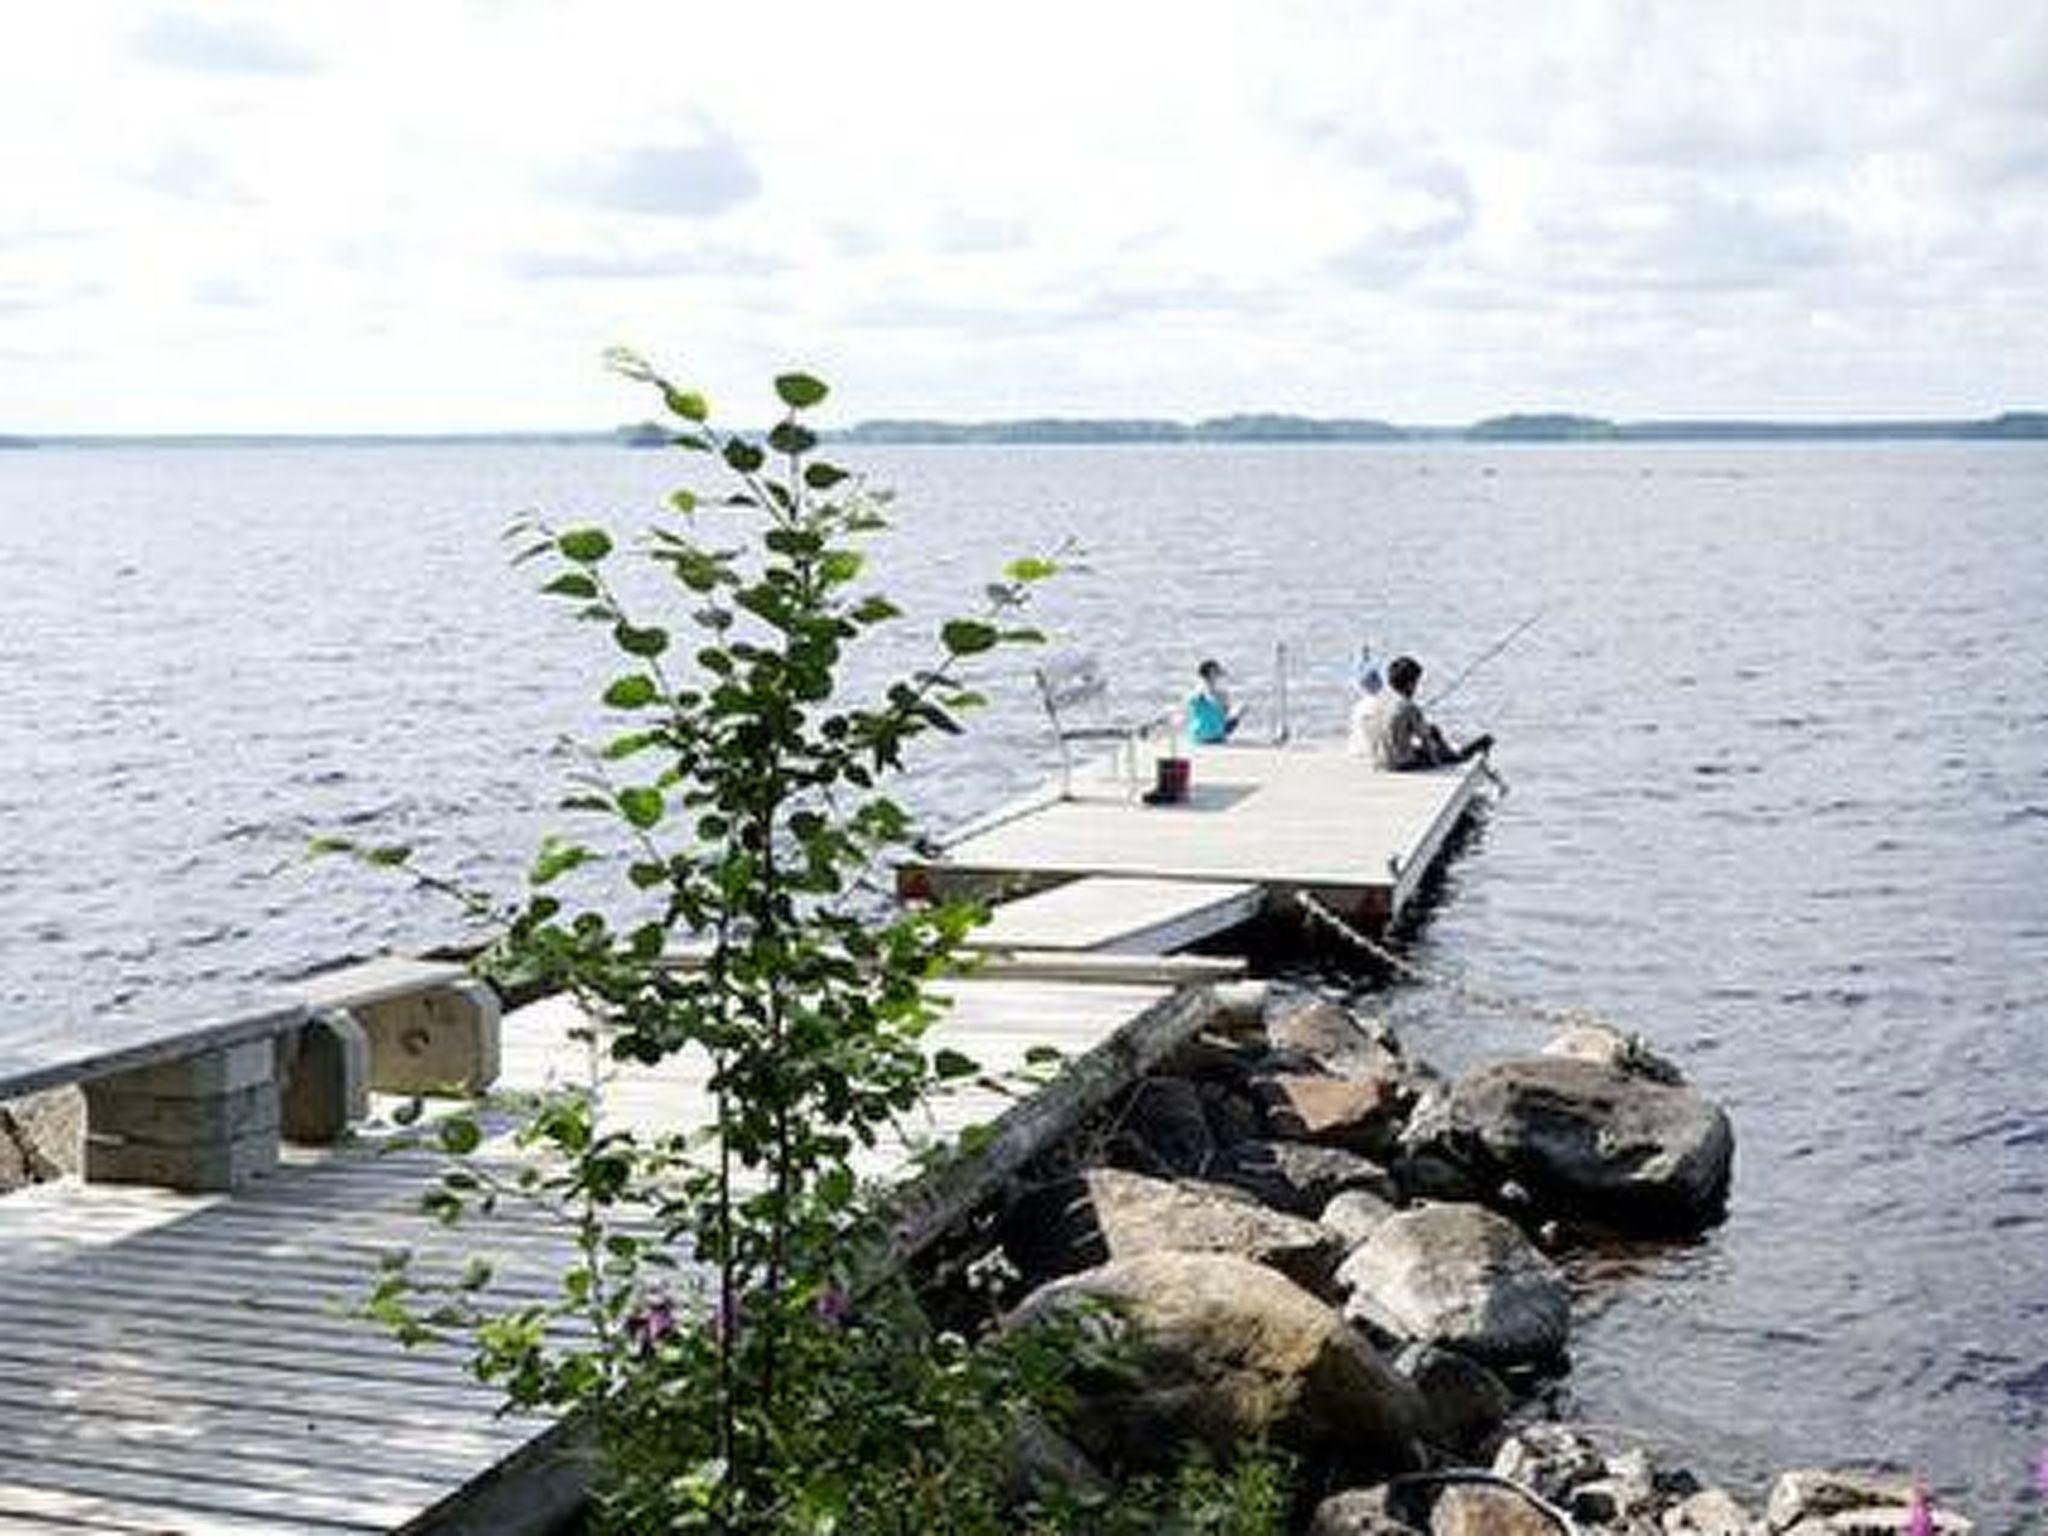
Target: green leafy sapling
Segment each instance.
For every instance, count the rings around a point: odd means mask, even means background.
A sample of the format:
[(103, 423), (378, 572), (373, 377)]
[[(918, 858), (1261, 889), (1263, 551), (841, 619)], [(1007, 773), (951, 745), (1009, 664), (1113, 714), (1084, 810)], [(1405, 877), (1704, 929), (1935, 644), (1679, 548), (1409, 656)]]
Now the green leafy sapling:
[[(544, 569), (543, 593), (607, 637), (616, 665), (601, 699), (618, 728), (584, 753), (564, 804), (586, 831), (544, 840), (490, 963), (506, 979), (572, 995), (589, 1021), (592, 1085), (532, 1104), (516, 1139), (531, 1158), (514, 1174), (460, 1165), (434, 1196), (444, 1218), (513, 1198), (556, 1214), (575, 1240), (556, 1295), (521, 1306), (495, 1306), (482, 1270), (432, 1308), (400, 1264), (380, 1278), (372, 1309), (412, 1337), (455, 1323), (469, 1333), (475, 1369), (518, 1405), (587, 1411), (611, 1455), (618, 1518), (737, 1532), (788, 1528), (821, 1412), (888, 1354), (873, 1338), (875, 1200), (856, 1174), (867, 1150), (891, 1142), (941, 1080), (973, 1075), (974, 1065), (926, 1039), (943, 1006), (934, 991), (978, 915), (965, 907), (888, 908), (875, 899), (876, 877), (918, 837), (913, 817), (886, 789), (921, 736), (954, 732), (982, 700), (967, 673), (979, 657), (1040, 638), (1018, 618), (1056, 559), (1015, 560), (974, 612), (937, 623), (928, 662), (849, 697), (847, 656), (902, 612), (865, 582), (868, 546), (887, 526), (887, 500), (821, 452), (809, 413), (827, 398), (826, 384), (802, 372), (775, 379), (782, 416), (759, 438), (718, 428), (705, 394), (667, 379), (634, 353), (615, 352), (611, 366), (660, 397), (669, 442), (699, 459), (709, 483), (677, 491), (645, 536), (626, 544), (602, 527), (525, 518), (512, 529), (516, 559)], [(651, 1134), (609, 1122), (598, 1085), (614, 1064), (653, 1064), (684, 1052), (703, 1065), (709, 1099), (704, 1121)], [(477, 1149), (475, 1122), (457, 1115), (436, 1132), (451, 1154)]]

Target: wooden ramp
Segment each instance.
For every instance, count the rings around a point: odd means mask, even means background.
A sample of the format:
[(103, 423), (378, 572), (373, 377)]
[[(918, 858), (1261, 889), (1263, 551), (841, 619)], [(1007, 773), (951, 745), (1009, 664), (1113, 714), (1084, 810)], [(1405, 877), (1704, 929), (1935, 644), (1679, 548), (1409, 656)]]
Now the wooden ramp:
[[(468, 1379), (458, 1350), (442, 1345), (407, 1351), (350, 1311), (365, 1298), (383, 1252), (409, 1247), (420, 1271), (451, 1277), (476, 1253), (497, 1268), (490, 1295), (540, 1300), (568, 1254), (559, 1230), (515, 1211), (449, 1230), (417, 1211), (442, 1162), (423, 1152), (380, 1153), (366, 1143), (334, 1154), (291, 1153), (284, 1167), (230, 1197), (61, 1181), (0, 1198), (0, 1536), (307, 1533), (519, 1533), (543, 1530), (577, 1501), (583, 1477), (560, 1428), (543, 1419), (498, 1417), (499, 1394)], [(1205, 1022), (1214, 1003), (1206, 987), (1182, 985), (1230, 971), (1216, 963), (1080, 957), (1087, 981), (995, 976), (947, 984), (956, 1004), (932, 1035), (998, 1074), (1020, 1067), (1033, 1046), (1061, 1051), (1063, 1069), (1031, 1090), (977, 1086), (942, 1099), (913, 1137), (984, 1122), (993, 1132), (981, 1154), (912, 1180), (912, 1147), (881, 1148), (866, 1172), (902, 1183), (897, 1250), (912, 1252)], [(506, 1019), (504, 1088), (535, 1088), (590, 1080), (574, 1007), (548, 999)], [(657, 1068), (606, 1072), (602, 1100), (612, 1121), (657, 1130), (697, 1123), (705, 1109), (703, 1064), (681, 1055)]]
[(1449, 835), (1471, 803), (1484, 772), (1478, 763), (1418, 773), (1379, 773), (1363, 758), (1331, 749), (1226, 746), (1194, 749), (1191, 800), (1160, 808), (1142, 803), (1106, 764), (1077, 777), (1070, 796), (1033, 798), (970, 827), (933, 859), (905, 866), (900, 882), (908, 893), (1002, 899), (1068, 880), (1096, 876), (1257, 884), (1272, 905), (1307, 890), (1350, 918), (1377, 925), (1397, 917), (1416, 894)]
[(1262, 887), (1250, 883), (1093, 876), (1072, 881), (996, 906), (990, 922), (971, 936), (975, 947), (993, 950), (1087, 951), (1111, 954), (1167, 954), (1240, 925), (1256, 916), (1265, 900)]

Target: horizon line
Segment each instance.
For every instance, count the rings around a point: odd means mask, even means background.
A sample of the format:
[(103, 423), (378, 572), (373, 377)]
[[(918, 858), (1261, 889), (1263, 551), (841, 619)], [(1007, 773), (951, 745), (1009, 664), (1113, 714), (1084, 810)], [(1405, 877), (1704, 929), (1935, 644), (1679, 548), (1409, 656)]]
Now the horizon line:
[[(1461, 441), (1489, 445), (1518, 441), (1597, 442), (1654, 438), (1782, 436), (2048, 438), (2048, 411), (2007, 409), (1981, 416), (1791, 417), (1736, 415), (1611, 418), (1573, 411), (1509, 412), (1462, 423), (1406, 423), (1366, 416), (1320, 417), (1281, 411), (1242, 411), (1190, 419), (1150, 416), (1042, 414), (968, 419), (902, 414), (867, 418), (844, 427), (819, 429), (827, 441), (879, 444), (915, 436), (967, 442), (976, 434), (994, 434), (1022, 445), (1070, 431), (1086, 441), (1203, 441), (1338, 442)], [(661, 446), (663, 423), (643, 420), (606, 427), (303, 430), (230, 429), (64, 432), (0, 431), (0, 447), (203, 444), (544, 442), (579, 443), (635, 441), (641, 446)], [(751, 436), (765, 428), (745, 427), (737, 431)]]

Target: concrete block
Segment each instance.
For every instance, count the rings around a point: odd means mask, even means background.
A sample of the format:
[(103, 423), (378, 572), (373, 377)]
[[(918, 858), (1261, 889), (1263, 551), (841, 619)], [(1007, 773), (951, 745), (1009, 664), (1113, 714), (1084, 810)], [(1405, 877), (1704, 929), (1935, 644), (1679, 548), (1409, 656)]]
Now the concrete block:
[(82, 1172), (89, 1182), (145, 1183), (192, 1191), (229, 1190), (275, 1165), (278, 1158), (278, 1097), (273, 1040), (263, 1038), (188, 1058), (112, 1075), (85, 1083), (86, 1131)]
[(179, 1098), (117, 1090), (101, 1084), (86, 1084), (88, 1136), (105, 1141), (117, 1140), (177, 1147), (196, 1146), (262, 1134), (276, 1137), (279, 1121), (279, 1101), (275, 1083), (265, 1082), (206, 1097)]
[(369, 1110), (369, 1046), (366, 1031), (346, 1009), (328, 1009), (315, 1014), (293, 1037), (280, 1037), (281, 1054), (290, 1058), (281, 1075), (283, 1083), (280, 1106), (283, 1134), (291, 1141), (314, 1144), (332, 1143), (344, 1136), (351, 1124), (367, 1117)]
[(481, 982), (467, 978), (423, 993), (362, 1005), (352, 1010), (368, 1037), (372, 1090), (406, 1094), (480, 1092), (496, 1081), (500, 1068), (500, 1016), (495, 994)]
[(85, 1145), (84, 1172), (88, 1182), (146, 1184), (193, 1192), (231, 1191), (277, 1166), (280, 1146), (274, 1128), (268, 1133), (200, 1145), (171, 1145), (103, 1138), (88, 1132)]

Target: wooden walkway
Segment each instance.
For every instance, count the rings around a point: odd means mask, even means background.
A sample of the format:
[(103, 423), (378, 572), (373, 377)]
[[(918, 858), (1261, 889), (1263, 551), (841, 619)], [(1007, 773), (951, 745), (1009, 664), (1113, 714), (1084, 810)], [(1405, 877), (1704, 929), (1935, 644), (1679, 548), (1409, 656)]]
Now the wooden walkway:
[(1186, 805), (1147, 806), (1107, 763), (1075, 776), (1073, 792), (1064, 798), (1036, 797), (982, 820), (948, 842), (938, 857), (908, 866), (901, 882), (910, 892), (1000, 899), (1091, 876), (1258, 884), (1276, 909), (1298, 891), (1310, 892), (1350, 919), (1377, 926), (1397, 918), (1413, 898), (1476, 793), (1484, 771), (1476, 764), (1417, 773), (1379, 773), (1364, 759), (1339, 750), (1234, 745), (1193, 749), (1192, 794)]
[[(458, 1351), (442, 1346), (406, 1351), (350, 1311), (367, 1295), (381, 1253), (408, 1247), (422, 1270), (452, 1277), (472, 1253), (489, 1257), (499, 1274), (490, 1294), (540, 1299), (567, 1255), (560, 1231), (515, 1212), (448, 1230), (417, 1212), (442, 1163), (422, 1152), (381, 1155), (368, 1137), (340, 1153), (288, 1153), (284, 1167), (233, 1195), (184, 1196), (155, 1189), (60, 1182), (0, 1197), (0, 1534), (250, 1536), (254, 1533), (515, 1533), (541, 1530), (575, 1504), (583, 1473), (547, 1420), (497, 1417), (498, 1395), (467, 1378)], [(1050, 1044), (1069, 1058), (1056, 1080), (1022, 1098), (979, 1087), (942, 1099), (926, 1130), (942, 1134), (979, 1121), (995, 1127), (986, 1151), (907, 1188), (896, 1233), (899, 1250), (915, 1250), (1200, 1025), (1213, 1004), (1203, 982), (1233, 969), (1210, 961), (1084, 962), (1081, 981), (996, 976), (947, 984), (956, 1004), (932, 1036), (1001, 1074), (1020, 1065), (1028, 1048)], [(588, 1080), (574, 1008), (551, 999), (506, 1019), (504, 1088), (520, 1089)], [(705, 1106), (702, 1066), (680, 1056), (657, 1068), (611, 1074), (602, 1101), (613, 1123), (669, 1128), (698, 1122)], [(904, 1179), (907, 1148), (883, 1150), (867, 1172)]]

